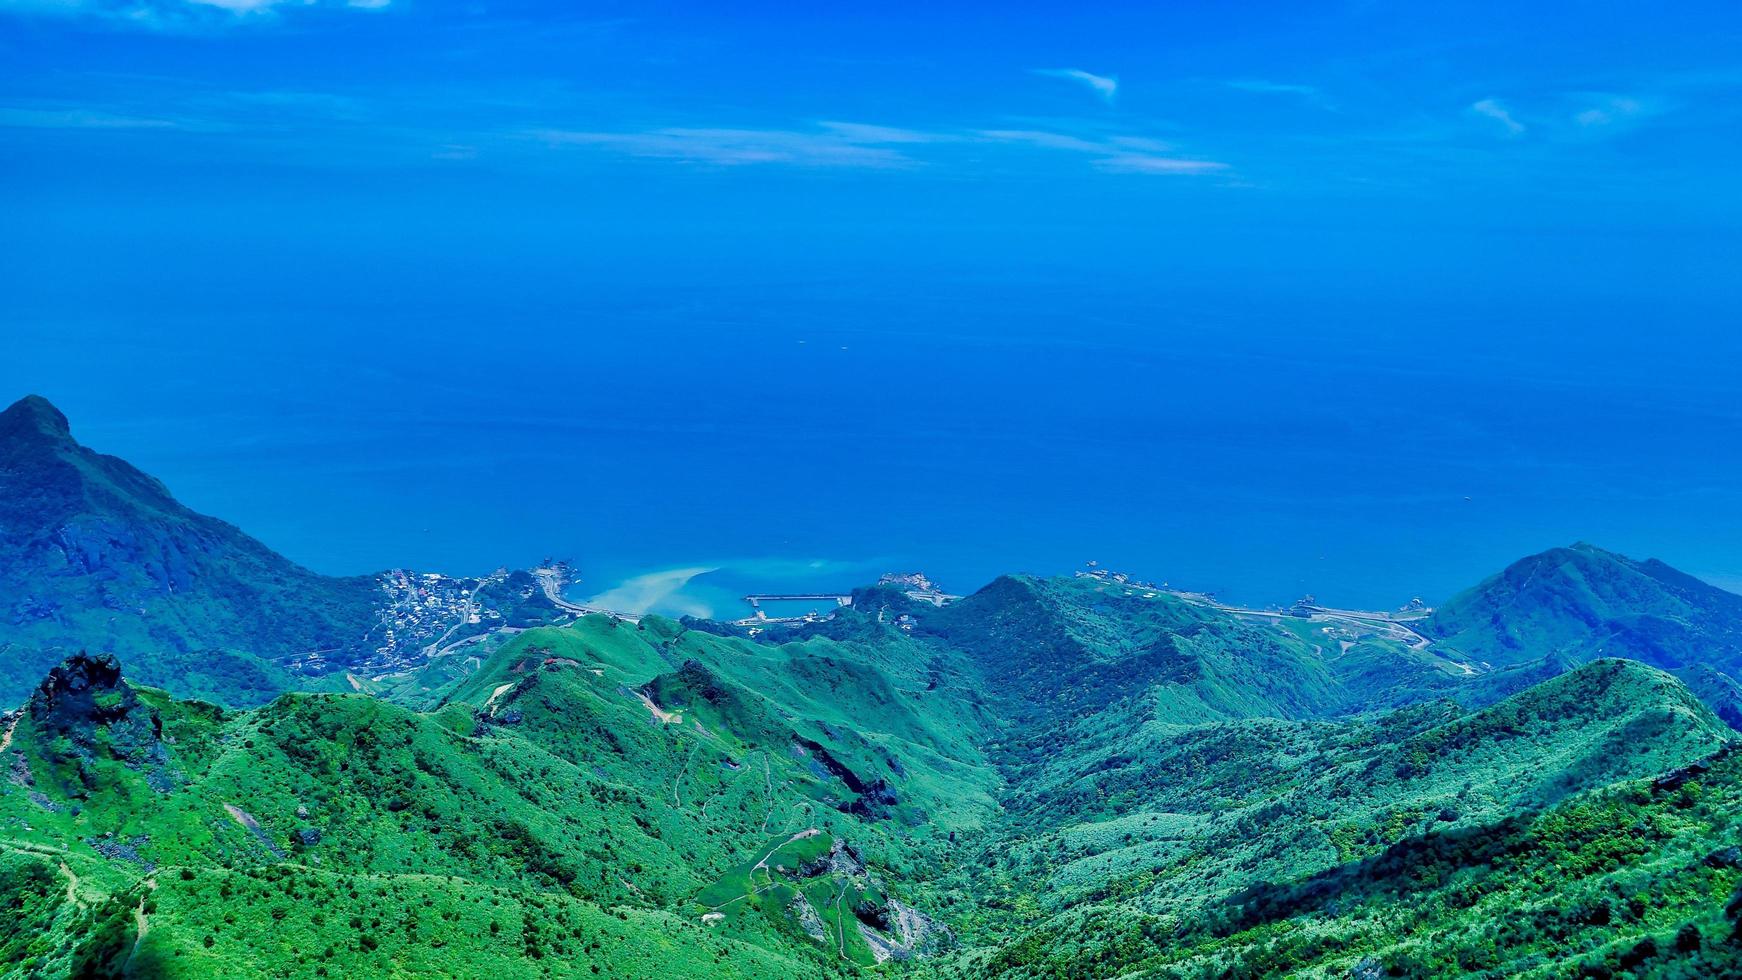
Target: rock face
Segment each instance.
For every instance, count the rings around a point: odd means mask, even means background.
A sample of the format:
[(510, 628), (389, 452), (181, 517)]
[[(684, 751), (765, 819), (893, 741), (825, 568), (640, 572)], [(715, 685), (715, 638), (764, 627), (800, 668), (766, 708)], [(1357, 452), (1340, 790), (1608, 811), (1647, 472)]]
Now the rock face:
[(891, 815), (891, 811), (900, 801), (899, 796), (893, 787), (884, 778), (878, 778), (864, 786), (859, 796), (847, 806), (847, 812), (862, 816), (874, 820), (886, 819)]
[(27, 703), (25, 713), (48, 762), (75, 766), (85, 790), (97, 789), (100, 780), (99, 763), (109, 759), (146, 772), (151, 785), (161, 790), (169, 787), (168, 756), (162, 740), (162, 723), (157, 711), (142, 702), (132, 688), (123, 681), (120, 662), (111, 654), (92, 655), (80, 652), (51, 670)]

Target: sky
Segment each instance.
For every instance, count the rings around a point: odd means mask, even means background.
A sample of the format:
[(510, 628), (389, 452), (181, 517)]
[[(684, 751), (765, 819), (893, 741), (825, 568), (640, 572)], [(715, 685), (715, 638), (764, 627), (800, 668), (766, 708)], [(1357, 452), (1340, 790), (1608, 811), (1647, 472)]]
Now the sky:
[(1584, 538), (1742, 587), (1741, 195), (1742, 9), (1731, 3), (1467, 3), (879, 4), (844, 10), (767, 4), (0, 0), (0, 376), (0, 402), (34, 390), (63, 407), (82, 439), (158, 474), (180, 495), (318, 570), (349, 573), (405, 564), (467, 572), (559, 554), (581, 565), (587, 590), (641, 605), (723, 614), (742, 588), (838, 586), (913, 565), (963, 589), (1003, 571), (1066, 572), (1088, 559), (1254, 602), (1286, 602), (1305, 590), (1354, 605), (1441, 598), (1522, 554)]

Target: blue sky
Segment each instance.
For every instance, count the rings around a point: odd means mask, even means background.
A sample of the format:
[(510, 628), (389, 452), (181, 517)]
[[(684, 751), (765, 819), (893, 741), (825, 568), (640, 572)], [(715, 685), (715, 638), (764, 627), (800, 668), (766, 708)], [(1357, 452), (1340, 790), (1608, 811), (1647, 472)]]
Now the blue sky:
[[(569, 547), (626, 577), (749, 562), (859, 569), (909, 560), (974, 578), (1011, 566), (1055, 571), (1091, 551), (1279, 600), (1298, 585), (1327, 594), (1446, 590), (1525, 551), (1587, 537), (1742, 582), (1742, 467), (1708, 455), (1736, 435), (1742, 125), (1742, 10), (1732, 3), (1320, 3), (731, 5), (129, 0), (0, 0), (0, 313), (15, 330), (0, 397), (43, 389), (89, 434), (305, 562), (343, 572), (412, 560), (473, 568)], [(827, 470), (811, 475), (856, 514), (877, 514), (893, 473), (911, 472), (937, 522), (842, 531), (831, 510), (802, 506), (803, 479), (749, 499), (777, 467), (738, 448), (783, 432)], [(574, 459), (550, 432), (584, 431), (643, 460), (668, 452), (744, 492), (646, 491), (667, 469)], [(480, 503), (510, 464), (560, 475), (572, 513), (526, 498)], [(1457, 511), (1473, 486), (1518, 497), (1478, 519)], [(927, 435), (861, 458), (839, 447), (889, 432)], [(1352, 512), (1387, 529), (1339, 551)], [(1279, 465), (1276, 442), (1312, 447), (1322, 458)], [(1023, 469), (1034, 447), (1074, 485)], [(1113, 474), (1129, 500), (1081, 499)], [(468, 449), (420, 469), (461, 430)], [(628, 467), (639, 491), (613, 490), (612, 466)], [(1219, 537), (1178, 515), (1216, 513)], [(444, 487), (407, 504), (406, 484)]]
[(746, 218), (781, 236), (846, 230), (865, 245), (930, 236), (938, 248), (1003, 243), (1020, 258), (1053, 260), (1060, 245), (1091, 266), (1113, 249), (1164, 248), (1205, 235), (1222, 250), (1241, 234), (1265, 234), (1246, 256), (1217, 255), (1221, 268), (1318, 235), (1397, 234), (1424, 224), (1469, 248), (1487, 232), (1588, 237), (1606, 231), (1695, 240), (1734, 228), (1739, 196), (1729, 188), (1742, 127), (1741, 15), (1731, 3), (1690, 3), (1644, 14), (1637, 4), (1338, 4), (882, 5), (858, 11), (788, 9), (790, 5), (585, 4), (134, 0), (8, 0), (0, 5), (0, 115), (12, 205), (70, 224), (118, 206), (117, 238), (173, 209), (189, 226), (233, 214), (279, 225), (293, 242), (345, 234), (371, 217), (433, 211), (484, 231), (508, 223), (492, 211), (539, 201), (528, 236), (577, 234), (613, 222), (597, 240), (633, 250), (668, 229), (715, 241)]

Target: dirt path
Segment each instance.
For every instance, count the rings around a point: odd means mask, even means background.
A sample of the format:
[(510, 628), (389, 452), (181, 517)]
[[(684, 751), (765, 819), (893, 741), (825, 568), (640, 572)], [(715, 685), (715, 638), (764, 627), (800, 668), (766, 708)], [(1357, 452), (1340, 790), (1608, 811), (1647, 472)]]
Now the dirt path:
[(745, 770), (749, 768), (748, 763), (736, 772), (730, 779), (722, 781), (721, 789), (708, 797), (702, 804), (700, 808), (700, 814), (705, 818), (710, 805), (724, 797), (742, 777)]
[(157, 886), (154, 879), (146, 879), (147, 892), (141, 896), (140, 902), (133, 911), (136, 934), (131, 948), (122, 968), (122, 976), (128, 975), (131, 964), (138, 954), (139, 948), (149, 931), (150, 925), (145, 911), (150, 891), (155, 890)]
[(0, 733), (0, 751), (5, 751), (11, 744), (13, 738), (13, 734), (20, 716), (13, 717), (6, 725), (3, 733)]
[(821, 833), (819, 829), (812, 827), (796, 833), (772, 847), (752, 868), (751, 871), (765, 869), (767, 861), (781, 848), (791, 843), (816, 836)]
[(675, 804), (681, 809), (682, 803), (679, 791), (683, 777), (685, 776), (694, 757), (701, 747), (701, 743), (699, 741), (693, 746), (675, 780), (673, 792)]
[(768, 823), (776, 809), (777, 805), (772, 786), (769, 756), (764, 752), (765, 796), (768, 806), (759, 832), (764, 835), (768, 833)]
[(847, 889), (847, 882), (843, 879), (840, 883), (840, 888), (834, 903), (837, 917), (836, 923), (838, 931), (838, 952), (841, 959), (850, 959), (845, 952), (846, 918), (843, 912), (842, 905)]
[(745, 894), (741, 895), (715, 906), (709, 907), (710, 912), (715, 912), (738, 902), (743, 901), (770, 890), (778, 886), (779, 882), (770, 882), (770, 883)]
[(495, 701), (508, 691), (515, 686), (515, 680), (510, 682), (497, 686), (483, 704), (482, 709), (487, 712), (491, 711), (491, 707)]
[[(809, 828), (776, 844), (754, 864), (749, 873), (753, 875), (757, 870), (767, 871), (767, 861), (781, 848), (790, 843), (818, 835), (821, 830)], [(768, 884), (722, 903), (708, 908), (711, 913), (736, 903), (753, 897), (778, 886), (781, 882), (771, 879)]]
[(60, 860), (57, 868), (66, 879), (66, 900), (76, 906), (82, 908), (84, 904), (77, 899), (77, 888), (80, 882), (79, 878), (70, 868), (64, 860)]
[(682, 725), (682, 712), (669, 712), (662, 709), (644, 692), (638, 690), (633, 692), (636, 696), (659, 722), (666, 725), (675, 724)]

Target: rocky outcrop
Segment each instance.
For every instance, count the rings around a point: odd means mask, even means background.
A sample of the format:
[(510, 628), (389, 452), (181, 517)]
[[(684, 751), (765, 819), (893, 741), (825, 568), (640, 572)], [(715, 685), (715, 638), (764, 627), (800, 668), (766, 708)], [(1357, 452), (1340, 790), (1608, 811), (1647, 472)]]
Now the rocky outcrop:
[(933, 955), (951, 946), (954, 938), (948, 929), (914, 907), (890, 898), (883, 904), (868, 908), (863, 912), (855, 908), (859, 933), (878, 963), (893, 959), (898, 961)]
[(887, 819), (891, 814), (891, 810), (899, 803), (899, 797), (895, 790), (885, 779), (877, 778), (863, 788), (858, 798), (848, 805), (846, 812), (861, 816), (871, 820)]
[(80, 652), (51, 670), (27, 703), (25, 712), (44, 758), (52, 764), (73, 766), (86, 793), (99, 787), (99, 763), (109, 759), (146, 773), (148, 783), (162, 792), (172, 787), (168, 753), (162, 739), (162, 721), (157, 711), (144, 703), (123, 679), (120, 662), (110, 654), (92, 655)]

